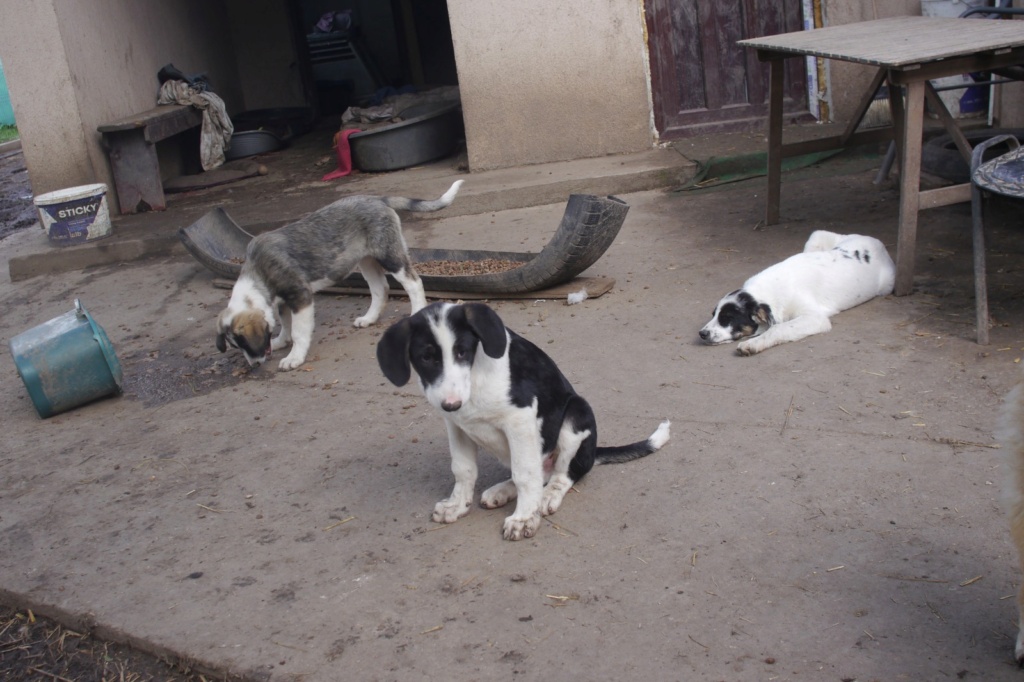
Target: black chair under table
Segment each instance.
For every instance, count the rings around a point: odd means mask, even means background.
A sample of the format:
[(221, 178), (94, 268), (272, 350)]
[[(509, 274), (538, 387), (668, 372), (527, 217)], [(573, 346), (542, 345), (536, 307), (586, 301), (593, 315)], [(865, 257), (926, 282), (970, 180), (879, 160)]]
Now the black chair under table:
[[(1015, 198), (1024, 199), (1024, 149), (1013, 135), (998, 135), (982, 142), (973, 149), (971, 162), (972, 230), (977, 332), (977, 342), (982, 345), (989, 345), (989, 319), (987, 293), (985, 244), (982, 201), (984, 192)], [(989, 160), (984, 160), (986, 150), (998, 144), (1006, 144), (1011, 151)]]

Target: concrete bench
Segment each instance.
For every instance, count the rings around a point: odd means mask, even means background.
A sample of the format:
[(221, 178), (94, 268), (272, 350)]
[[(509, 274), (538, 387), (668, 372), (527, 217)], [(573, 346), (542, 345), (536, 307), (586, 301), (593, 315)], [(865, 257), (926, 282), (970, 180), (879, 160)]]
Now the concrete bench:
[(155, 144), (171, 136), (201, 125), (202, 121), (202, 112), (190, 106), (176, 105), (164, 105), (108, 123), (98, 126), (98, 131), (103, 135), (103, 145), (108, 154), (121, 213), (125, 214), (166, 209), (166, 203)]

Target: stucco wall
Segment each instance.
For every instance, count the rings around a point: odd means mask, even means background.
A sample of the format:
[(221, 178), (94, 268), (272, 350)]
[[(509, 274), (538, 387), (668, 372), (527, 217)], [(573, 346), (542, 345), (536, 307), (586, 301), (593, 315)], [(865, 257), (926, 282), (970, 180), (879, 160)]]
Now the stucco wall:
[[(80, 112), (73, 78), (60, 36), (54, 3), (43, 0), (28, 3), (17, 0), (0, 0), (0, 15), (6, 19), (0, 22), (0, 58), (5, 62), (5, 73), (30, 175), (36, 194), (93, 181), (93, 171), (83, 131), (79, 123)], [(35, 177), (46, 178), (37, 187)]]
[(0, 23), (0, 56), (6, 64), (10, 90), (34, 193), (100, 181), (112, 186), (107, 161), (96, 127), (105, 122), (156, 106), (157, 71), (169, 62), (188, 74), (206, 70), (211, 78), (214, 91), (224, 99), (230, 111), (237, 111), (243, 104), (225, 4), (203, 0), (169, 0), (141, 3), (131, 0), (108, 0), (101, 5), (70, 0), (0, 0), (0, 11), (5, 20)]
[(636, 151), (650, 148), (653, 144), (642, 5), (638, 0), (524, 0), (512, 3), (501, 0), (448, 0), (471, 170), (481, 170)]

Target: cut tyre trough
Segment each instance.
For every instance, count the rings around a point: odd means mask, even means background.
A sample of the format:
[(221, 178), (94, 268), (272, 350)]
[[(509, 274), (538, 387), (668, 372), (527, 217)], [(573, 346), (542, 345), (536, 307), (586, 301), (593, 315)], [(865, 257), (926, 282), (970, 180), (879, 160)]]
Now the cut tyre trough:
[[(630, 206), (619, 197), (572, 194), (569, 199), (560, 224), (548, 244), (538, 253), (479, 250), (409, 248), (413, 264), (440, 261), (458, 262), (511, 261), (522, 265), (499, 272), (444, 275), (420, 274), (427, 291), (485, 295), (515, 295), (547, 290), (571, 281), (593, 264), (605, 253), (617, 236)], [(242, 228), (221, 208), (215, 208), (191, 225), (179, 230), (179, 236), (188, 251), (205, 266), (223, 278), (234, 279), (239, 275), (251, 235)], [(339, 284), (343, 287), (365, 288), (365, 282), (357, 272)], [(587, 291), (592, 297), (605, 292), (612, 286), (606, 281), (602, 291)], [(389, 277), (391, 288), (402, 292), (400, 285)], [(338, 291), (335, 286), (324, 291)]]

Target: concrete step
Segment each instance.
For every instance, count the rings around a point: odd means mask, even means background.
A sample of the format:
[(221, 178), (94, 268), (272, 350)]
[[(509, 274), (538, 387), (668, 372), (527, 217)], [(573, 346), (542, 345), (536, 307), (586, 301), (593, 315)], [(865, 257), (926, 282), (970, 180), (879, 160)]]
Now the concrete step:
[(458, 178), (466, 180), (454, 205), (429, 217), (436, 218), (478, 214), (565, 202), (571, 193), (613, 195), (678, 186), (693, 177), (697, 165), (673, 148), (660, 148), (638, 153), (470, 173), (466, 173), (449, 161), (386, 174), (359, 174), (346, 178), (342, 186), (325, 183), (296, 183), (294, 176), (275, 174), (173, 197), (166, 211), (113, 217), (112, 235), (94, 242), (67, 247), (53, 247), (41, 233), (37, 245), (8, 259), (11, 281), (93, 267), (186, 253), (176, 231), (188, 225), (215, 206), (222, 204), (235, 221), (253, 233), (286, 223), (348, 194), (396, 195), (423, 198), (436, 197)]

